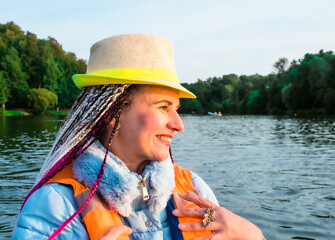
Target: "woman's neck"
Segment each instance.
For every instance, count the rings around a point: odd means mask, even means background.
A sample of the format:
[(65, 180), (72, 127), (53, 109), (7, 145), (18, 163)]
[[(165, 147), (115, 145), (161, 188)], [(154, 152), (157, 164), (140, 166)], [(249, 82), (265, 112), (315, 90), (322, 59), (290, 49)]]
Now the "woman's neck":
[[(112, 153), (122, 161), (123, 161), (129, 170), (138, 174), (141, 175), (149, 161), (147, 160), (137, 162), (127, 158), (126, 156), (122, 154), (112, 150), (112, 146), (110, 146), (108, 150)], [(109, 130), (105, 131), (99, 139), (99, 140), (103, 146), (107, 149), (108, 148), (109, 140), (111, 133), (111, 131), (107, 131)]]

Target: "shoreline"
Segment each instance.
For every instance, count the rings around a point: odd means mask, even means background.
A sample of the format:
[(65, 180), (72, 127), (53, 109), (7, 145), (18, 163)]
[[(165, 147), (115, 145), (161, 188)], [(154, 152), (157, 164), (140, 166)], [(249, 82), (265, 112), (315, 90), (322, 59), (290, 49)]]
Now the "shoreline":
[[(37, 116), (42, 114), (37, 114), (32, 111), (33, 110), (27, 109), (14, 109), (10, 110), (0, 110), (0, 116)], [(41, 115), (52, 116), (65, 116), (68, 114), (69, 110), (65, 109), (66, 110), (58, 110), (60, 111), (54, 110), (48, 110), (43, 114)]]
[[(189, 115), (210, 116), (219, 118), (223, 118), (227, 116), (266, 116), (289, 117), (297, 118), (314, 117), (329, 117), (334, 118), (335, 116), (334, 114), (326, 114), (309, 110), (305, 111), (296, 111), (299, 113), (293, 113), (289, 112), (280, 114), (222, 114), (221, 116), (212, 114), (187, 113), (180, 113), (180, 115)], [(65, 116), (69, 113), (70, 109), (58, 110), (46, 110), (44, 114), (37, 114), (31, 109), (26, 109), (21, 108), (17, 109), (5, 110), (0, 109), (0, 117), (23, 116), (21, 117), (30, 116)]]

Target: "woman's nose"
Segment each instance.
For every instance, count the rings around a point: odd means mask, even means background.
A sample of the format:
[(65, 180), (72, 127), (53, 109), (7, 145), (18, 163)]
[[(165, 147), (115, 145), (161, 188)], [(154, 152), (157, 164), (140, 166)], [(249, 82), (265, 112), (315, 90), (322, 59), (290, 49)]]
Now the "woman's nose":
[(167, 125), (168, 128), (175, 130), (175, 131), (180, 132), (184, 130), (184, 125), (182, 120), (179, 115), (177, 111), (173, 111), (170, 115), (170, 117), (169, 121)]

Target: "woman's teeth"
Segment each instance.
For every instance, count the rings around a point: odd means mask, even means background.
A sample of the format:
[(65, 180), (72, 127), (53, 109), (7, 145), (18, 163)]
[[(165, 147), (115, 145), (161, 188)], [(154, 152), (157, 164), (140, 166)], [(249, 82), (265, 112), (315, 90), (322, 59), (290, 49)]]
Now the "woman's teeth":
[(171, 138), (170, 137), (162, 136), (157, 136), (160, 140), (170, 143), (171, 142)]

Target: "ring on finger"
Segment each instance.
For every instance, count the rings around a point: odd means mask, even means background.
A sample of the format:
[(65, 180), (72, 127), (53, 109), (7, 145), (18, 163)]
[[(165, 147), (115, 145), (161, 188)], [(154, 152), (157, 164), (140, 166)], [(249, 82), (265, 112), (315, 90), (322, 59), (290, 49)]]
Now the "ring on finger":
[(211, 221), (213, 221), (214, 213), (213, 207), (211, 206), (207, 208), (205, 214), (204, 213), (204, 218), (202, 219), (202, 223), (204, 227), (208, 227), (209, 226)]

